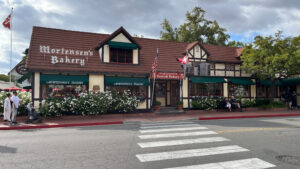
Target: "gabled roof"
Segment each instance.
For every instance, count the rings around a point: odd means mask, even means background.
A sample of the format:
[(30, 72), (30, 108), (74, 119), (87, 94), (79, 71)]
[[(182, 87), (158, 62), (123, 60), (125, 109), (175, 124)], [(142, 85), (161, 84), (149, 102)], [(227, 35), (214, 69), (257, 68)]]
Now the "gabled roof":
[[(40, 27), (33, 27), (33, 30), (30, 45), (28, 57), (26, 65), (29, 71), (62, 72), (66, 73), (70, 72), (87, 73), (105, 73), (103, 74), (115, 73), (149, 75), (153, 61), (156, 55), (156, 49), (159, 48), (159, 54), (157, 71), (164, 72), (183, 72), (183, 71), (180, 65), (175, 59), (183, 56), (187, 49), (187, 48), (197, 44), (196, 42), (190, 43), (169, 41), (153, 39), (131, 37), (127, 31), (122, 27), (110, 35), (106, 34), (93, 33), (65, 30)], [(139, 65), (117, 64), (111, 64), (103, 63), (100, 59), (99, 53), (95, 48), (100, 46), (109, 41), (119, 34), (121, 31), (127, 38), (140, 47), (139, 52)], [(72, 64), (51, 64), (51, 54), (40, 53), (40, 45), (44, 45), (51, 46), (51, 48), (62, 49), (60, 48), (68, 49), (89, 50), (93, 51), (93, 56), (89, 56), (85, 57), (86, 61), (85, 66), (83, 66)], [(241, 61), (236, 57), (237, 55), (236, 48), (231, 47), (200, 44), (202, 48), (209, 53), (208, 61), (215, 62), (221, 62), (240, 63)], [(76, 57), (84, 57), (82, 56), (73, 56)]]
[(122, 26), (114, 32), (109, 36), (98, 44), (98, 45), (95, 49), (97, 50), (102, 46), (107, 43), (111, 40), (117, 36), (121, 33), (123, 33), (128, 40), (137, 45), (137, 46), (140, 50), (141, 47), (133, 38)]

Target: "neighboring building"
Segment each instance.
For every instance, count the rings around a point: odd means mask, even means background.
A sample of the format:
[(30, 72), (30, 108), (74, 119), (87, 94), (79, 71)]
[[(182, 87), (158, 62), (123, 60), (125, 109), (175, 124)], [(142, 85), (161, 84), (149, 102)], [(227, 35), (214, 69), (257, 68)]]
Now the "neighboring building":
[[(29, 73), (25, 67), (25, 60), (21, 60), (11, 71), (12, 75), (12, 79), (16, 80), (16, 84), (17, 82), (19, 86), (23, 88), (30, 89), (31, 87), (31, 73)], [(9, 71), (8, 76), (10, 76), (10, 72)]]
[[(85, 90), (101, 91), (110, 90), (122, 91), (127, 88), (137, 95), (141, 99), (138, 109), (150, 109), (150, 105), (152, 85), (151, 67), (156, 55), (157, 47), (159, 51), (158, 65), (157, 69), (154, 99), (162, 102), (162, 106), (175, 106), (182, 96), (184, 108), (191, 108), (191, 102), (194, 97), (201, 96), (221, 96), (228, 97), (232, 95), (249, 99), (257, 97), (256, 80), (249, 74), (241, 70), (241, 62), (240, 57), (242, 50), (241, 48), (200, 44), (199, 42), (187, 43), (133, 37), (122, 27), (109, 35), (38, 27), (34, 27), (33, 30), (26, 67), (32, 74), (32, 80), (33, 98), (35, 106), (38, 107), (41, 101), (50, 96), (63, 96), (71, 93), (75, 95)], [(176, 58), (184, 56), (187, 52), (191, 61), (187, 69), (187, 78), (183, 80), (183, 71)]]

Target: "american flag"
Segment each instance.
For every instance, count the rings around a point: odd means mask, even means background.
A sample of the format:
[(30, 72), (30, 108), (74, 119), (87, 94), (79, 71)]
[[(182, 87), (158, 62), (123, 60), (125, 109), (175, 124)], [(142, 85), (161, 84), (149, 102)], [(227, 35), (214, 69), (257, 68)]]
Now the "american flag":
[(158, 51), (157, 49), (157, 54), (152, 65), (152, 73), (155, 73), (156, 71), (156, 70), (158, 63)]

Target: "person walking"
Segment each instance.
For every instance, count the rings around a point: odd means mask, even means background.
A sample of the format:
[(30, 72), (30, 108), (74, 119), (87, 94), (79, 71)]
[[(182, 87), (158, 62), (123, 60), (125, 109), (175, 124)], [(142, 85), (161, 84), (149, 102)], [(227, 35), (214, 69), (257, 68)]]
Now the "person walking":
[(13, 94), (12, 99), (13, 103), (12, 110), (12, 117), (11, 119), (13, 124), (16, 124), (17, 122), (16, 120), (17, 112), (20, 102), (20, 100), (16, 91), (14, 91)]
[(292, 102), (291, 108), (293, 109), (297, 109), (297, 95), (296, 91), (293, 91), (292, 96), (292, 100), (291, 98)]
[(11, 94), (9, 93), (7, 93), (7, 97), (4, 101), (4, 109), (3, 114), (4, 122), (9, 122), (10, 124), (11, 120), (12, 106), (11, 101)]

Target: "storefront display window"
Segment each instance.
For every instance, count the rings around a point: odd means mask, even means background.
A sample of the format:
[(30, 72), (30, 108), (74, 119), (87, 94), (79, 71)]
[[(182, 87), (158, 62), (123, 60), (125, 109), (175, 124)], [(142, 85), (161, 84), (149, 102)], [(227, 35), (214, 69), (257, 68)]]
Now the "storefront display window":
[(44, 99), (50, 97), (64, 97), (70, 95), (76, 96), (77, 97), (80, 93), (85, 92), (87, 92), (88, 86), (86, 85), (64, 85), (46, 84), (42, 84), (42, 98)]
[(266, 87), (261, 85), (257, 85), (256, 87), (257, 93), (257, 97), (266, 97)]
[(130, 91), (132, 95), (136, 96), (138, 99), (142, 101), (146, 99), (146, 86), (107, 86), (106, 89), (107, 90), (109, 91), (122, 93), (129, 90)]
[(248, 85), (241, 85), (230, 83), (228, 84), (229, 96), (235, 95), (233, 96), (240, 97), (250, 97), (250, 86)]
[(195, 83), (191, 82), (190, 85), (190, 96), (222, 96), (222, 83), (216, 83), (212, 84), (208, 83)]
[(155, 84), (156, 88), (156, 97), (165, 97), (166, 93), (166, 83), (164, 82), (158, 82)]

